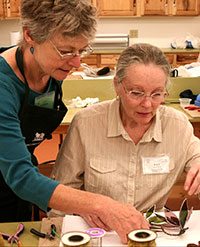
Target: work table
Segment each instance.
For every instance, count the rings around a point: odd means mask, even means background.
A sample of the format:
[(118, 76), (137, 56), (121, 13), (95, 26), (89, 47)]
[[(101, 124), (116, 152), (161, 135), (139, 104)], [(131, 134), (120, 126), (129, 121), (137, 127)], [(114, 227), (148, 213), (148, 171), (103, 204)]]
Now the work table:
[[(44, 218), (40, 221), (22, 222), (23, 223), (25, 227), (23, 232), (19, 237), (23, 247), (38, 247), (36, 246), (43, 247), (58, 247), (60, 242), (59, 235), (60, 237), (62, 226), (63, 219), (62, 217), (58, 217), (56, 218)], [(46, 238), (39, 238), (38, 236), (34, 235), (30, 232), (30, 229), (33, 228), (43, 233), (50, 233), (51, 224), (54, 224), (56, 227), (56, 231), (58, 235), (54, 238), (55, 239), (50, 240)], [(19, 223), (17, 222), (14, 222), (10, 223), (0, 223), (0, 232), (2, 232), (8, 234), (14, 234)], [(7, 242), (9, 241), (4, 240), (4, 243), (5, 247), (10, 246), (8, 247), (12, 246)], [(18, 245), (13, 245), (16, 246)]]
[[(24, 223), (25, 227), (25, 231), (20, 236), (20, 240), (23, 247), (59, 247), (60, 239), (56, 237), (56, 238), (52, 240), (44, 239), (38, 239), (38, 237), (34, 236), (30, 233), (30, 228), (34, 227), (36, 229), (40, 231), (45, 232), (45, 227), (49, 228), (51, 223), (53, 222), (59, 230), (58, 234), (60, 235), (62, 227), (63, 218), (54, 218), (50, 219), (44, 218), (42, 222), (28, 222)], [(167, 246), (185, 246), (190, 243), (194, 243), (197, 244), (199, 240), (199, 236), (198, 234), (199, 228), (199, 224), (200, 210), (194, 210), (190, 218), (186, 224), (188, 229), (183, 235), (179, 236), (171, 236), (161, 233), (157, 233), (156, 246), (162, 247)], [(82, 221), (78, 221), (72, 218), (78, 216), (71, 216), (64, 218), (65, 226), (68, 226), (66, 231), (72, 231), (72, 229), (76, 231), (85, 231), (85, 225), (83, 225)], [(106, 234), (102, 241), (102, 246), (111, 246), (109, 247), (118, 246), (126, 246), (119, 243), (121, 243), (118, 238), (113, 236), (117, 236), (113, 233), (111, 238), (111, 234), (108, 241)], [(0, 223), (0, 231), (11, 233), (15, 232), (16, 226), (17, 228), (18, 223)], [(5, 246), (11, 246), (5, 240)], [(178, 215), (178, 212), (174, 212), (174, 213)], [(66, 221), (70, 223), (66, 225)]]
[(166, 103), (166, 105), (182, 112), (186, 115), (191, 123), (200, 123), (200, 115), (199, 113), (199, 117), (192, 117), (191, 115), (187, 114), (188, 113), (184, 111), (182, 107), (181, 107), (179, 103)]
[[(85, 109), (83, 108), (68, 108), (68, 111), (62, 122), (62, 125), (69, 125), (71, 122), (75, 114), (78, 112), (82, 109)], [(185, 112), (182, 108), (179, 103), (166, 103), (166, 105), (182, 112), (186, 115), (191, 123), (198, 122), (200, 123), (200, 117), (192, 117)]]
[[(20, 236), (20, 241), (21, 241), (23, 246), (26, 247), (38, 246), (38, 238), (32, 234), (30, 233), (30, 229), (33, 228), (34, 228), (40, 231), (41, 226), (41, 222), (37, 221), (39, 222), (25, 222), (23, 223), (25, 227), (24, 231)], [(13, 234), (17, 231), (16, 230), (18, 223), (14, 222), (10, 223), (0, 223), (0, 232), (6, 233), (9, 234)], [(5, 239), (4, 242), (5, 246), (11, 246)]]

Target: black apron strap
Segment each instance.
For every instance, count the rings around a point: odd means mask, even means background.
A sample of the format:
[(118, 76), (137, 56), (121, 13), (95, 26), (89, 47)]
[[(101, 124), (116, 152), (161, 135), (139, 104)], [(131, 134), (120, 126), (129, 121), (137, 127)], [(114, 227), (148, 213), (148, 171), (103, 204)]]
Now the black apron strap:
[[(16, 51), (16, 62), (19, 69), (24, 78), (26, 88), (25, 90), (25, 94), (24, 101), (19, 114), (23, 113), (25, 106), (28, 105), (29, 89), (30, 91), (28, 84), (25, 74), (23, 64), (23, 55), (20, 47), (18, 47)], [(63, 94), (62, 92), (61, 83), (60, 83), (56, 80), (54, 78), (50, 78), (50, 80), (52, 80), (56, 87), (55, 91), (56, 95), (55, 96), (55, 100), (54, 104), (55, 108), (56, 108), (62, 105), (62, 98)], [(51, 139), (51, 136), (48, 138), (46, 139)]]
[(16, 62), (19, 69), (24, 78), (25, 82), (25, 87), (26, 85), (25, 91), (25, 95), (23, 105), (21, 109), (21, 113), (23, 110), (23, 106), (28, 103), (29, 89), (28, 83), (25, 76), (23, 64), (23, 55), (20, 47), (18, 47), (16, 51), (16, 55), (15, 53), (16, 58)]

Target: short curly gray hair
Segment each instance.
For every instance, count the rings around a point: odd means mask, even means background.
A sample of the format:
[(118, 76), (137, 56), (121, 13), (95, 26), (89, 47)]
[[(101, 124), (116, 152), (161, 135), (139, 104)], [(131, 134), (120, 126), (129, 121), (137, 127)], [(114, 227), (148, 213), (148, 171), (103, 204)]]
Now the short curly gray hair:
[(123, 79), (124, 79), (126, 75), (126, 71), (128, 67), (134, 64), (154, 64), (158, 66), (163, 70), (166, 75), (167, 79), (166, 83), (166, 87), (169, 87), (170, 82), (169, 78), (171, 69), (169, 64), (163, 52), (157, 47), (149, 44), (143, 43), (137, 43), (125, 49), (121, 54), (118, 60), (116, 67), (116, 76), (118, 79), (118, 83), (121, 83)]
[(83, 35), (85, 37), (89, 40), (93, 39), (96, 31), (96, 8), (91, 5), (88, 0), (21, 0), (21, 19), (22, 27), (27, 27), (30, 31), (30, 35), (36, 42), (41, 43), (48, 39), (56, 33), (60, 33), (64, 36), (74, 37), (79, 35)]

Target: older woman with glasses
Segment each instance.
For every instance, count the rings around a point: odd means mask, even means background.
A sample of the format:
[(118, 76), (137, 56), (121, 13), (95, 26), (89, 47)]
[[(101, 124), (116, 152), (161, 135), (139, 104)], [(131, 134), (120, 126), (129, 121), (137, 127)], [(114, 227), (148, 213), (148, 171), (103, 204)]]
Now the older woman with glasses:
[[(155, 204), (157, 209), (162, 209), (165, 204), (172, 187), (184, 171), (188, 171), (184, 187), (189, 195), (200, 193), (200, 140), (194, 136), (192, 126), (184, 114), (163, 104), (169, 84), (170, 67), (164, 55), (159, 48), (146, 44), (135, 44), (125, 49), (119, 58), (116, 68), (116, 74), (114, 78), (114, 86), (117, 98), (94, 105), (80, 111), (75, 116), (59, 153), (52, 176), (66, 185), (79, 189), (105, 195), (124, 203), (129, 203), (135, 210), (135, 216), (139, 212), (143, 212)], [(100, 226), (98, 219), (89, 214), (86, 219), (92, 226)], [(134, 228), (141, 228), (140, 222), (141, 218), (135, 217), (135, 223)]]
[[(48, 207), (66, 212), (64, 213), (91, 214), (97, 218), (108, 228), (112, 228), (118, 232), (123, 241), (126, 241), (126, 234), (133, 229), (135, 211), (133, 207), (115, 201), (108, 197), (80, 191), (63, 185), (56, 181), (44, 176), (37, 171), (37, 160), (34, 154), (34, 150), (43, 140), (51, 138), (51, 134), (61, 122), (67, 110), (62, 101), (62, 92), (61, 88), (62, 82), (72, 69), (80, 66), (80, 58), (92, 52), (90, 42), (94, 37), (96, 29), (96, 9), (86, 0), (21, 0), (22, 41), (16, 46), (9, 48), (2, 48), (0, 58), (0, 90), (1, 94), (0, 101), (0, 222), (31, 220), (32, 212), (31, 202), (47, 212)], [(143, 220), (142, 227), (148, 227), (147, 223)], [(138, 213), (138, 218), (142, 217)]]

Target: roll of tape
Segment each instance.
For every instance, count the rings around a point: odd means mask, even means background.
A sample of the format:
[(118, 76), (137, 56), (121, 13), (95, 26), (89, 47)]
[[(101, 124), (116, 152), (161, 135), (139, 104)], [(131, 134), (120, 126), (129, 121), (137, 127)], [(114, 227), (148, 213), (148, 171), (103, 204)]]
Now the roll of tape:
[(61, 238), (62, 245), (65, 247), (91, 247), (90, 241), (91, 239), (89, 235), (87, 233), (78, 231), (72, 231), (70, 232), (64, 233)]
[(142, 229), (138, 230), (135, 230), (129, 233), (128, 236), (128, 247), (156, 247), (156, 243), (155, 240), (157, 235), (156, 234), (156, 233), (150, 230)]
[(89, 235), (90, 235), (91, 238), (96, 237), (98, 237), (99, 238), (104, 236), (105, 235), (105, 231), (103, 229), (99, 228), (91, 228), (87, 230), (86, 229), (86, 233)]
[(105, 231), (103, 229), (99, 228), (91, 228), (87, 230), (86, 229), (86, 233), (91, 237), (92, 245), (93, 246), (98, 247), (102, 247), (102, 238), (105, 234)]

